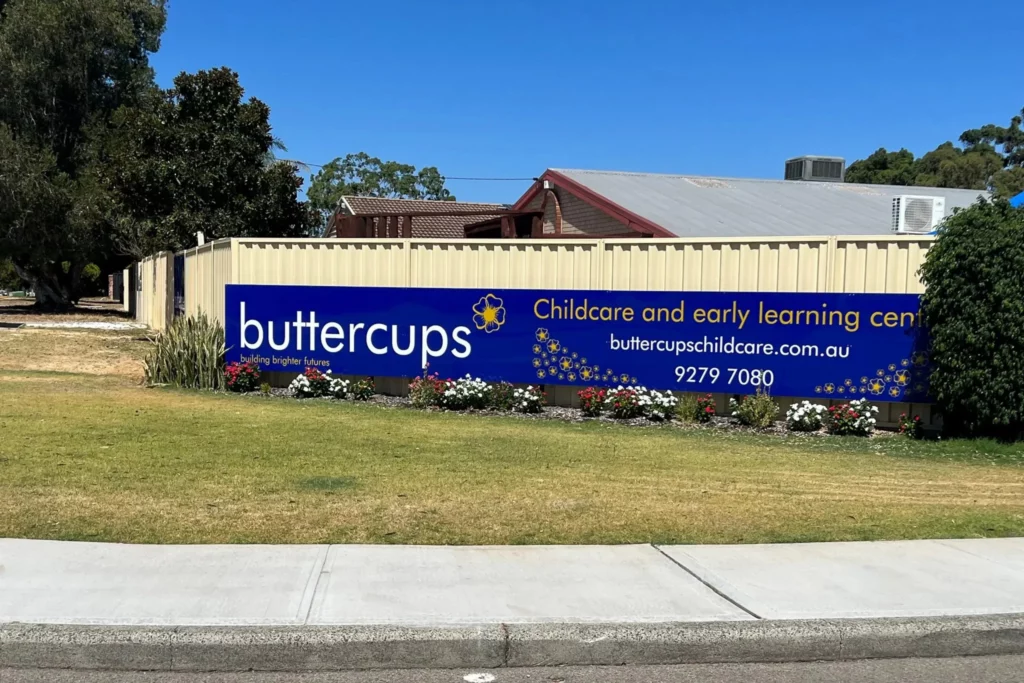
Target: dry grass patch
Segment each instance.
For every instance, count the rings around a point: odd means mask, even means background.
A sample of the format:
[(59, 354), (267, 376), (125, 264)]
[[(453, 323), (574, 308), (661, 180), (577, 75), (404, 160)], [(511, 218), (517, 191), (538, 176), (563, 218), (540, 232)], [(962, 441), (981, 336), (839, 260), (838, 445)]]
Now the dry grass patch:
[(0, 328), (0, 370), (23, 370), (39, 372), (55, 372), (112, 375), (141, 382), (143, 374), (143, 360), (150, 346), (142, 331), (112, 331), (22, 328)]
[(896, 439), (875, 440), (761, 437), (675, 429), (632, 429), (596, 423), (576, 424), (392, 410), (369, 405), (290, 401), (138, 388), (116, 378), (63, 377), (60, 383), (0, 373), (0, 528), (0, 536), (144, 542), (328, 542), (497, 544), (512, 543), (713, 543), (1021, 535), (1024, 531), (1024, 470), (1018, 450), (987, 443), (930, 444)]

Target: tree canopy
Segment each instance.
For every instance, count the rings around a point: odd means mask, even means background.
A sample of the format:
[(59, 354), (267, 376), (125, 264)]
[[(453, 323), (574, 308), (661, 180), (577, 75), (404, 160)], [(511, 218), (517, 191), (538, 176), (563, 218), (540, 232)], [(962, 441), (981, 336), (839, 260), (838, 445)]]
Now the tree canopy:
[(97, 168), (97, 179), (109, 199), (108, 214), (112, 216), (112, 233), (120, 250), (139, 257), (161, 250), (178, 250), (193, 244), (198, 231), (211, 238), (228, 237), (306, 236), (313, 218), (306, 205), (296, 198), (303, 181), (292, 164), (273, 159), (273, 149), (281, 144), (272, 137), (268, 107), (258, 99), (243, 100), (244, 91), (235, 72), (222, 68), (193, 74), (181, 73), (174, 81), (174, 88), (156, 93), (150, 106), (122, 108), (114, 113)]
[(1024, 190), (1024, 132), (1021, 128), (1022, 116), (1016, 116), (1011, 119), (1009, 127), (990, 124), (963, 132), (959, 139), (961, 147), (948, 140), (918, 159), (907, 149), (891, 152), (882, 147), (865, 159), (856, 161), (849, 166), (846, 172), (846, 181), (854, 183), (941, 187), (972, 189), (991, 189), (997, 197), (1011, 197)]
[(271, 134), (268, 106), (256, 99), (245, 100), (237, 74), (226, 68), (179, 75), (169, 91), (158, 88), (148, 58), (157, 48), (166, 21), (165, 0), (0, 0), (0, 185), (0, 261), (7, 259), (36, 292), (38, 305), (66, 308), (82, 293), (82, 274), (90, 261), (123, 267), (127, 257), (137, 258), (160, 249), (179, 249), (192, 243), (199, 229), (211, 237), (308, 235), (314, 216), (297, 196), (302, 183), (293, 164), (276, 160), (272, 152), (281, 146)]
[(417, 171), (415, 166), (392, 161), (383, 161), (364, 152), (360, 152), (335, 159), (321, 168), (313, 177), (307, 194), (311, 207), (320, 213), (321, 225), (325, 225), (342, 196), (365, 196), (374, 197), (455, 201), (455, 196), (445, 188), (445, 180), (436, 167), (425, 167)]

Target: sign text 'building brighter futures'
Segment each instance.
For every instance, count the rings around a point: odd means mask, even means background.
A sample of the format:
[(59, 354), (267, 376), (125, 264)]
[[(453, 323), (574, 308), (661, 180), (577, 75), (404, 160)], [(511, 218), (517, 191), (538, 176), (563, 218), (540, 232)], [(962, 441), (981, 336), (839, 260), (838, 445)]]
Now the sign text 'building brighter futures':
[(652, 389), (749, 394), (761, 386), (777, 397), (870, 398), (877, 401), (926, 401), (928, 366), (926, 336), (919, 323), (919, 295), (864, 294), (503, 290), (247, 285), (227, 285), (226, 305), (228, 361), (255, 362), (264, 370), (300, 372), (310, 366), (336, 374), (415, 377), (427, 367), (444, 378), (469, 375), (490, 381), (574, 385), (642, 385)]

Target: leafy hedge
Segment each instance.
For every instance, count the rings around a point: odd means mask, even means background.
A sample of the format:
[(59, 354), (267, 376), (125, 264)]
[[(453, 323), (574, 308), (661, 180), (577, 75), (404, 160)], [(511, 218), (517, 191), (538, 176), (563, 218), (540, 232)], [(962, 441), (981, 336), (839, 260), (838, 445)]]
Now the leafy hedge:
[(1012, 208), (1007, 201), (983, 202), (958, 212), (946, 220), (933, 247), (929, 250), (921, 274), (926, 287), (922, 311), (931, 339), (931, 393), (943, 415), (944, 428), (954, 436), (987, 436), (1013, 440), (1024, 436), (1024, 209)]

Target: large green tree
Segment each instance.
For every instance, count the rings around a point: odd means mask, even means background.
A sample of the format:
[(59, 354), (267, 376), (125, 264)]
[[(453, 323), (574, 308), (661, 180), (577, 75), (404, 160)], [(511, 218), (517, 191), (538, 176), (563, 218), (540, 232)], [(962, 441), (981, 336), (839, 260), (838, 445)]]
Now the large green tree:
[(225, 67), (193, 74), (181, 73), (170, 90), (155, 93), (147, 106), (122, 108), (114, 114), (109, 132), (102, 147), (96, 177), (109, 201), (106, 213), (112, 217), (112, 232), (121, 251), (139, 256), (166, 249), (176, 250), (194, 245), (197, 231), (211, 238), (234, 236), (263, 237), (307, 236), (315, 217), (297, 195), (303, 182), (292, 163), (276, 160), (272, 152), (281, 145), (272, 135), (267, 105), (255, 98), (246, 99), (237, 74)]
[(941, 187), (972, 189), (991, 189), (997, 197), (1011, 197), (1024, 190), (1024, 132), (1021, 128), (1023, 112), (1021, 116), (1012, 117), (1009, 126), (988, 125), (966, 131), (960, 136), (961, 148), (948, 141), (917, 159), (906, 148), (893, 153), (881, 148), (866, 158), (851, 163), (846, 172), (846, 181), (854, 183)]
[(334, 159), (313, 176), (307, 195), (311, 207), (318, 212), (321, 226), (325, 224), (343, 196), (358, 196), (455, 201), (455, 196), (445, 188), (446, 178), (434, 167), (427, 167), (417, 170), (415, 166), (392, 161), (384, 161), (362, 152)]
[(66, 307), (76, 299), (82, 271), (89, 262), (101, 260), (113, 250), (104, 227), (101, 192), (94, 179), (91, 146), (103, 137), (113, 111), (138, 104), (152, 87), (153, 75), (147, 56), (157, 49), (165, 21), (164, 0), (6, 0), (0, 11), (0, 255), (10, 258), (20, 275), (32, 284), (37, 294), (37, 302), (44, 307)]

